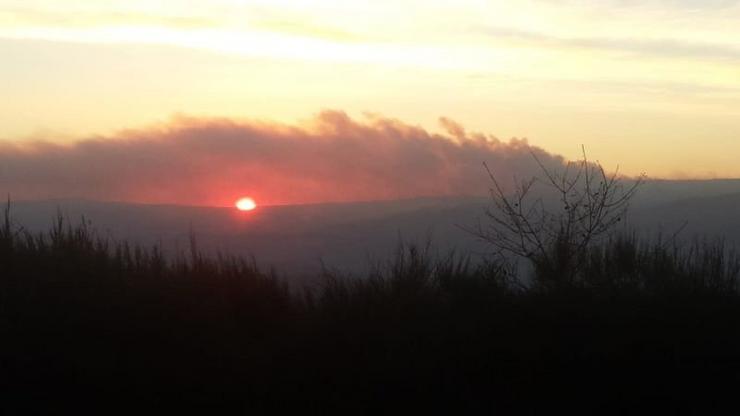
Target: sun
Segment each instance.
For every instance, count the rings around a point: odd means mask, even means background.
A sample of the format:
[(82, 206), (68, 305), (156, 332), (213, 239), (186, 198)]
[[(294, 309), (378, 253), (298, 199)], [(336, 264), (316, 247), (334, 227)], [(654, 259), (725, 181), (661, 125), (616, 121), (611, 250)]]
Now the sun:
[(236, 208), (241, 211), (249, 211), (254, 210), (257, 206), (256, 202), (251, 198), (247, 197), (243, 197), (243, 198), (238, 199), (235, 204)]

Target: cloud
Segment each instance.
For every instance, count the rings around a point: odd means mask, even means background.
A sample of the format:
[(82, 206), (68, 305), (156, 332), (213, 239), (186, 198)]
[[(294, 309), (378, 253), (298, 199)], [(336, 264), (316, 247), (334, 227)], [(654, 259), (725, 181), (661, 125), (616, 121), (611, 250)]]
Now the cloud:
[(284, 10), (268, 9), (260, 7), (254, 7), (249, 10), (250, 12), (249, 27), (256, 29), (263, 30), (301, 37), (317, 38), (322, 39), (341, 42), (352, 42), (361, 41), (362, 37), (356, 33), (340, 26), (334, 22), (330, 23), (301, 14)]
[(590, 0), (586, 3), (581, 0), (538, 0), (538, 2), (545, 3), (550, 3), (560, 5), (583, 5), (584, 3), (590, 6), (619, 8), (650, 7), (673, 8), (688, 9), (692, 10), (697, 9), (726, 9), (740, 4), (740, 0)]
[(219, 23), (212, 19), (192, 16), (164, 15), (155, 15), (131, 12), (115, 11), (108, 11), (64, 13), (57, 11), (27, 8), (13, 8), (0, 11), (0, 23), (19, 25), (59, 28), (83, 28), (107, 26), (142, 26), (167, 27), (185, 29), (205, 29), (217, 27)]
[(740, 48), (726, 44), (701, 42), (692, 42), (670, 39), (645, 39), (598, 37), (564, 37), (541, 33), (501, 27), (488, 27), (480, 30), (486, 35), (492, 38), (514, 40), (537, 46), (579, 48), (651, 56), (673, 58), (734, 60), (740, 60)]
[(376, 116), (356, 120), (339, 111), (325, 111), (305, 124), (293, 125), (219, 119), (180, 118), (162, 127), (127, 131), (108, 137), (89, 138), (67, 145), (41, 141), (28, 144), (0, 144), (0, 191), (10, 194), (12, 199), (81, 198), (140, 202), (209, 205), (230, 205), (239, 196), (250, 195), (263, 204), (390, 199), (428, 196), (485, 194), (490, 184), (482, 165), (485, 161), (502, 178), (509, 179), (515, 174), (525, 177), (538, 171), (531, 151), (548, 167), (560, 166), (564, 160), (517, 138), (504, 142), (490, 136), (466, 133), (460, 125), (446, 118), (440, 121), (455, 137), (435, 134), (397, 120)]

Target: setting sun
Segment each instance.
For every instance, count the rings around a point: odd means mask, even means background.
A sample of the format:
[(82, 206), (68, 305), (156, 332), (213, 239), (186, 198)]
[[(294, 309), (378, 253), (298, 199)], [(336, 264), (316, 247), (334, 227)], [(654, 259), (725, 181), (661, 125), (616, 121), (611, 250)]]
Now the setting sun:
[(248, 197), (244, 197), (236, 201), (235, 205), (238, 210), (243, 211), (249, 211), (253, 210), (257, 207), (256, 203), (253, 199)]

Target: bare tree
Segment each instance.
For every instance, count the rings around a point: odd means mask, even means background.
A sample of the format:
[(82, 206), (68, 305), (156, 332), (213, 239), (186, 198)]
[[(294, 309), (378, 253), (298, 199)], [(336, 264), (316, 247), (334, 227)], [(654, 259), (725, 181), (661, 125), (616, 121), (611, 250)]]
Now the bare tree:
[[(488, 166), (484, 164), (492, 182), (491, 194), (492, 204), (485, 212), (489, 224), (479, 226), (476, 234), (494, 247), (497, 253), (512, 255), (529, 260), (535, 268), (535, 275), (539, 283), (549, 286), (574, 283), (590, 246), (613, 231), (616, 225), (623, 220), (631, 199), (645, 179), (644, 173), (628, 184), (620, 178), (618, 166), (613, 174), (607, 174), (600, 163), (588, 161), (584, 148), (582, 160), (569, 162), (559, 171), (546, 168), (533, 152), (532, 156), (542, 170), (542, 176), (521, 180), (514, 180), (514, 191), (507, 192)], [(546, 201), (541, 192), (534, 192), (538, 184), (546, 187), (555, 196)]]

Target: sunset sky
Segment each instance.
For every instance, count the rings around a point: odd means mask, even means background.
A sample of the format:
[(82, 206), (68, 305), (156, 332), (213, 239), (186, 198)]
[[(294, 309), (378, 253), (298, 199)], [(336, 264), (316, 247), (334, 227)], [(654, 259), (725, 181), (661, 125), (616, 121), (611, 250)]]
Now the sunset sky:
[(740, 177), (740, 0), (600, 0), (442, 1), (426, 0), (326, 1), (276, 0), (145, 1), (135, 0), (0, 0), (0, 141), (12, 146), (40, 141), (69, 145), (81, 140), (120, 140), (132, 131), (181, 128), (183, 119), (220, 119), (242, 124), (269, 123), (282, 129), (308, 128), (325, 109), (345, 113), (353, 120), (395, 120), (429, 134), (455, 135), (439, 123), (439, 116), (455, 121), (469, 132), (481, 132), (506, 141), (517, 136), (554, 154), (577, 158), (583, 143), (592, 156), (608, 166), (620, 164), (624, 173), (679, 178)]

